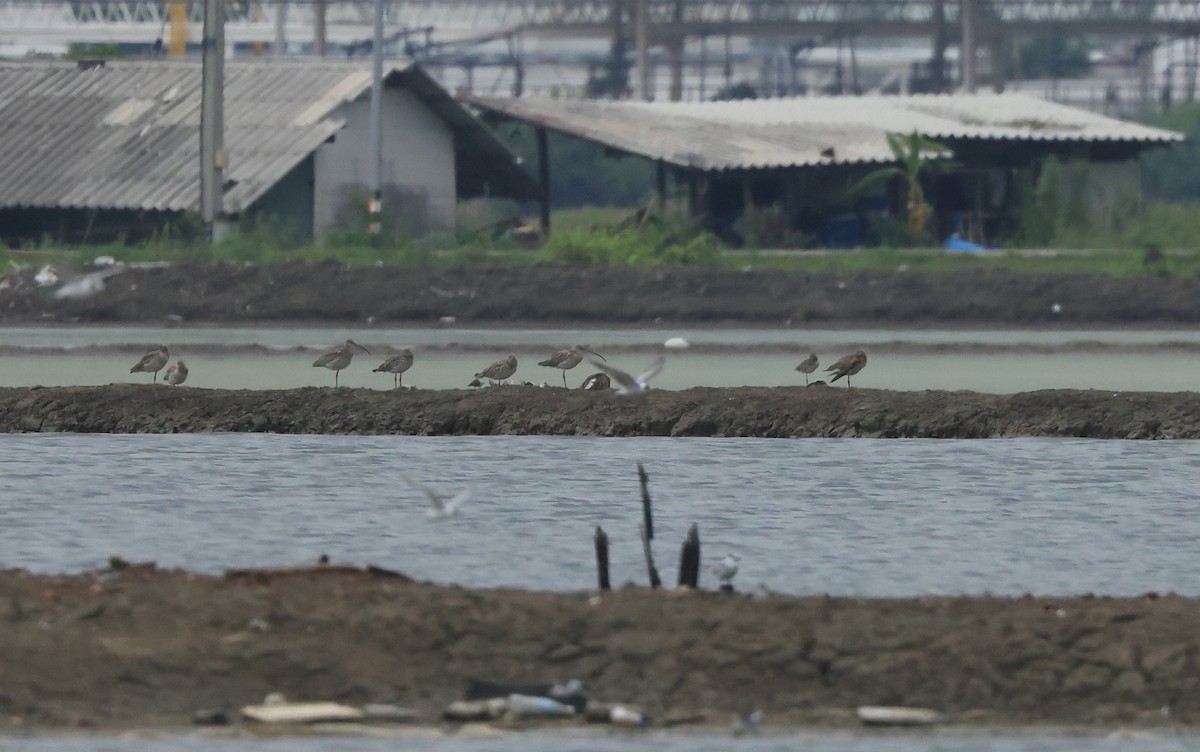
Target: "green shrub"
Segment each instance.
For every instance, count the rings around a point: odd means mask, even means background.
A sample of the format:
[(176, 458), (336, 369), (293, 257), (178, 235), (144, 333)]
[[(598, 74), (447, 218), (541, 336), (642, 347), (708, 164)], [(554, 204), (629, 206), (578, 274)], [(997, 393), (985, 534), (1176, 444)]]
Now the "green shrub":
[(679, 222), (665, 222), (649, 219), (639, 227), (631, 226), (554, 232), (539, 254), (539, 259), (570, 263), (616, 266), (700, 265), (714, 265), (719, 260), (723, 245), (716, 237)]

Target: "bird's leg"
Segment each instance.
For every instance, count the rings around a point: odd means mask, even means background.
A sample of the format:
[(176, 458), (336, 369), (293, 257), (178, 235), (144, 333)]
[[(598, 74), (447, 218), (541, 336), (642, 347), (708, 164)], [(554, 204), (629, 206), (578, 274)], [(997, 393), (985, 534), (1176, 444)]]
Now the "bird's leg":
[(340, 372), (337, 370), (335, 370), (335, 388), (337, 388), (338, 387), (338, 383)]
[(566, 382), (565, 375), (565, 370), (560, 373), (562, 373), (563, 381), (564, 388), (568, 387)]
[(805, 374), (806, 386), (809, 384), (808, 374), (807, 373)]
[(397, 387), (402, 386), (402, 374), (397, 374)]

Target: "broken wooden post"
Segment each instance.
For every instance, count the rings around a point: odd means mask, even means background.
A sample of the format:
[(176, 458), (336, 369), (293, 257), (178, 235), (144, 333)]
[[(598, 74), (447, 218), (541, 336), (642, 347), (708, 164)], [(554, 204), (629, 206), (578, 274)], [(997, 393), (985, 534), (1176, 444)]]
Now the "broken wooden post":
[(678, 583), (680, 587), (689, 587), (694, 589), (698, 587), (698, 580), (700, 565), (700, 542), (697, 525), (693, 523), (682, 547)]
[(644, 524), (643, 524), (646, 537), (653, 541), (654, 535), (651, 506), (651, 500), (648, 490), (648, 477), (643, 466), (640, 462), (637, 465), (639, 477), (643, 507)]
[(648, 491), (648, 477), (641, 462), (637, 464), (643, 508), (643, 522), (641, 526), (641, 534), (651, 587), (656, 589), (661, 587), (661, 581), (654, 562), (651, 547), (651, 541), (653, 537), (653, 525), (651, 503), (651, 498)]
[(600, 591), (607, 591), (611, 590), (610, 580), (608, 548), (608, 538), (606, 534), (600, 526), (596, 526), (595, 536), (594, 537), (598, 575), (598, 582)]
[(661, 580), (653, 560), (650, 540), (644, 523), (641, 527), (641, 534), (651, 587), (655, 589), (661, 588)]

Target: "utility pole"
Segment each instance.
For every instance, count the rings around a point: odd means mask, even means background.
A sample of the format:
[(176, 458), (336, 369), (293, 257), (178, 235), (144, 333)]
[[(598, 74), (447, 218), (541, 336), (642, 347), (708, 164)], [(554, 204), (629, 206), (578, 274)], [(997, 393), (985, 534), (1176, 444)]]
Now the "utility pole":
[(288, 8), (286, 0), (279, 0), (276, 4), (275, 27), (275, 39), (273, 49), (273, 57), (280, 59), (286, 56), (286, 24)]
[(223, 65), (225, 50), (223, 0), (205, 0), (205, 11), (202, 47), (202, 76), (200, 141), (201, 215), (213, 241), (219, 240), (223, 230), (221, 226), (223, 183), (223, 171), (226, 166), (226, 156), (223, 145)]
[(964, 92), (971, 94), (976, 93), (977, 83), (976, 67), (977, 59), (977, 47), (975, 23), (975, 0), (960, 0), (961, 31), (961, 65), (962, 85)]
[(326, 53), (326, 0), (313, 0), (314, 28), (314, 55), (318, 57), (325, 57)]
[(649, 0), (635, 0), (635, 45), (636, 63), (638, 71), (638, 98), (645, 101), (653, 100), (652, 81), (652, 74), (649, 57), (650, 35), (650, 17)]
[(373, 236), (378, 237), (381, 231), (382, 171), (382, 101), (383, 77), (383, 0), (374, 0), (374, 19), (372, 61), (372, 81), (369, 117), (369, 145), (368, 178), (370, 197), (368, 203), (369, 224), (368, 231)]

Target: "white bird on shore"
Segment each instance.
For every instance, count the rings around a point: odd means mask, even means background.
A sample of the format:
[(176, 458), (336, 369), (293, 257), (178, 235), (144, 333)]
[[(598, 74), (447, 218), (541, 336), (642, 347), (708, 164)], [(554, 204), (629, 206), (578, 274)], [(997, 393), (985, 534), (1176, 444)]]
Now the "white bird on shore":
[(731, 731), (733, 736), (738, 737), (745, 735), (756, 735), (760, 733), (762, 721), (764, 720), (765, 714), (761, 709), (757, 709), (746, 715), (734, 715)]
[(691, 344), (684, 338), (679, 336), (670, 338), (664, 342), (664, 347), (668, 349), (681, 350), (689, 348)]
[(474, 489), (473, 484), (469, 485), (454, 496), (448, 499), (443, 495), (405, 476), (405, 480), (416, 489), (421, 491), (429, 500), (431, 507), (427, 513), (429, 518), (436, 520), (457, 516), (462, 505), (470, 498)]
[(644, 395), (650, 390), (649, 381), (661, 371), (665, 363), (665, 356), (659, 355), (646, 370), (635, 378), (620, 370), (598, 362), (589, 358), (588, 361), (595, 367), (608, 374), (622, 386), (615, 393), (619, 396), (639, 396)]
[(185, 382), (188, 376), (188, 368), (182, 360), (178, 360), (176, 363), (168, 368), (165, 374), (165, 381), (169, 384), (175, 386)]
[(722, 586), (732, 586), (732, 581), (739, 569), (738, 563), (741, 557), (731, 553), (726, 555), (722, 561), (713, 567), (713, 572), (718, 578)]

